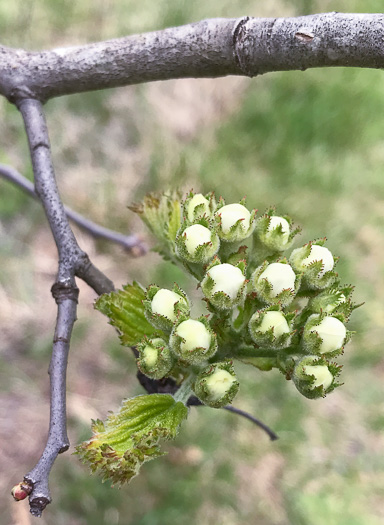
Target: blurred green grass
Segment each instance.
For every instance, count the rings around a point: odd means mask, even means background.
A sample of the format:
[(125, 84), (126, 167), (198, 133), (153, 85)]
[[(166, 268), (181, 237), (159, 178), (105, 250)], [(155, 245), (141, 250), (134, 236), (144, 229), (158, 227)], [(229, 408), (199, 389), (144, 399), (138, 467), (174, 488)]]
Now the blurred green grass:
[[(206, 525), (278, 524), (311, 525), (374, 525), (382, 523), (384, 479), (383, 445), (384, 403), (382, 388), (384, 370), (382, 357), (384, 274), (383, 193), (382, 170), (384, 150), (381, 118), (384, 92), (381, 70), (327, 69), (302, 72), (276, 73), (255, 79), (184, 80), (67, 97), (49, 102), (47, 110), (58, 180), (66, 203), (96, 221), (121, 231), (144, 230), (125, 207), (148, 192), (174, 186), (205, 191), (214, 190), (232, 202), (247, 194), (248, 204), (262, 212), (272, 203), (303, 227), (302, 242), (325, 235), (333, 252), (341, 257), (338, 268), (345, 282), (356, 284), (355, 301), (367, 303), (353, 315), (349, 328), (358, 331), (343, 357), (345, 386), (324, 400), (313, 402), (304, 399), (277, 373), (262, 374), (239, 365), (242, 390), (235, 403), (269, 424), (281, 438), (272, 444), (258, 429), (230, 414), (205, 408), (193, 409), (176, 442), (168, 445), (169, 456), (144, 466), (141, 475), (120, 492), (100, 483), (69, 455), (59, 458), (51, 480), (54, 502), (47, 510), (43, 523), (164, 525), (184, 521)], [(0, 376), (4, 439), (11, 440), (34, 429), (21, 457), (0, 455), (1, 470), (13, 478), (0, 485), (7, 490), (33, 463), (41, 447), (33, 435), (44, 441), (48, 397), (46, 369), (55, 311), (48, 291), (55, 274), (55, 250), (39, 206), (0, 179), (0, 313), (5, 323), (0, 345)], [(328, 10), (374, 12), (383, 8), (379, 1), (274, 1), (262, 6), (254, 0), (213, 2), (160, 1), (45, 1), (0, 3), (1, 44), (36, 49), (69, 45), (157, 29), (216, 16), (288, 16)], [(92, 309), (93, 295), (82, 286), (79, 320), (75, 327), (68, 378), (70, 435), (73, 444), (89, 435), (90, 417), (103, 417), (125, 397), (141, 392), (134, 376), (133, 357), (116, 343), (115, 334)], [(79, 232), (80, 241), (117, 284), (135, 279), (167, 285), (175, 280), (195, 293), (179, 272), (153, 255), (134, 261), (115, 247), (91, 240)], [(0, 100), (0, 162), (9, 163), (31, 178), (31, 171), (23, 129), (16, 109)], [(2, 505), (6, 522), (15, 521), (15, 509), (7, 498)]]

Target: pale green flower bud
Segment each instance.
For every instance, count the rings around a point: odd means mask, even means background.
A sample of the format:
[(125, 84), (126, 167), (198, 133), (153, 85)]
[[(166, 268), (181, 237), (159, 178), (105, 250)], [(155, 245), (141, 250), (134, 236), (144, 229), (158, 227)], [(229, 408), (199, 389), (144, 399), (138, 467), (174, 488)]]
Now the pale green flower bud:
[(162, 338), (156, 338), (150, 339), (146, 338), (136, 346), (139, 353), (139, 355), (137, 362), (138, 367), (143, 374), (153, 379), (160, 379), (166, 376), (172, 369), (176, 361), (167, 344)]
[(216, 264), (210, 268), (208, 270), (201, 284), (204, 295), (208, 298), (209, 302), (220, 309), (226, 309), (231, 308), (240, 302), (244, 294), (245, 283), (246, 279), (242, 270), (238, 267), (226, 263), (224, 264)]
[(270, 232), (270, 237), (274, 230), (279, 230), (281, 239), (281, 246), (287, 245), (289, 238), (290, 230), (290, 226), (288, 222), (285, 218), (276, 216), (271, 216), (268, 228), (268, 232)]
[(311, 248), (310, 253), (304, 260), (303, 258), (302, 265), (305, 267), (316, 261), (322, 261), (322, 269), (319, 273), (319, 276), (323, 276), (325, 272), (333, 270), (334, 264), (334, 260), (332, 254), (326, 247), (313, 244)]
[(304, 348), (312, 353), (327, 354), (337, 355), (337, 354), (341, 353), (343, 347), (347, 340), (347, 331), (343, 323), (335, 317), (329, 316), (322, 316), (317, 314), (313, 314), (308, 319), (304, 328), (303, 339)]
[(270, 304), (280, 303), (284, 306), (290, 303), (293, 299), (298, 289), (299, 284), (299, 280), (292, 268), (289, 264), (280, 262), (270, 264), (266, 263), (256, 269), (251, 278), (254, 289), (263, 301)]
[(307, 398), (314, 399), (322, 397), (334, 390), (339, 384), (335, 383), (335, 378), (340, 374), (340, 366), (329, 363), (325, 360), (316, 356), (305, 356), (297, 362), (293, 372), (292, 378), (298, 390)]
[(211, 213), (209, 201), (201, 193), (193, 195), (190, 199), (186, 199), (185, 206), (185, 211), (187, 218), (189, 222), (193, 222), (195, 220), (204, 216), (210, 217)]
[(225, 361), (210, 365), (198, 375), (194, 384), (193, 389), (197, 397), (205, 404), (214, 408), (220, 408), (232, 402), (239, 389), (239, 384), (233, 368), (232, 361)]
[[(335, 262), (332, 253), (326, 248), (320, 244), (309, 243), (301, 248), (293, 250), (289, 260), (295, 271), (303, 273), (303, 283), (310, 289), (318, 290), (327, 288), (335, 282), (337, 275), (333, 270)], [(325, 241), (317, 241), (321, 243)]]
[(293, 315), (291, 314), (285, 314), (279, 310), (274, 310), (262, 310), (254, 313), (249, 322), (249, 330), (252, 340), (260, 347), (279, 349), (288, 347), (291, 340), (292, 334), (290, 326)]
[(170, 337), (170, 344), (172, 349), (176, 356), (187, 363), (194, 364), (198, 364), (208, 359), (214, 355), (217, 349), (217, 345), (216, 336), (213, 332), (206, 318), (203, 317), (198, 320), (188, 319), (175, 326)]
[(251, 214), (248, 209), (241, 204), (233, 203), (234, 204), (225, 205), (217, 210), (216, 214), (219, 224), (218, 233), (221, 239), (231, 242), (236, 242), (245, 239), (251, 235), (255, 226), (255, 218), (256, 212), (254, 209)]
[(149, 286), (146, 293), (146, 298), (143, 302), (145, 310), (145, 314), (148, 321), (155, 327), (167, 331), (171, 330), (175, 321), (180, 313), (188, 316), (190, 312), (190, 304), (187, 295), (175, 284), (173, 290), (161, 289), (154, 285)]
[(180, 229), (177, 235), (176, 242), (177, 255), (188, 262), (205, 264), (210, 259), (212, 259), (219, 249), (220, 243), (218, 236), (213, 229), (209, 227), (210, 225), (208, 221), (202, 218), (199, 223)]

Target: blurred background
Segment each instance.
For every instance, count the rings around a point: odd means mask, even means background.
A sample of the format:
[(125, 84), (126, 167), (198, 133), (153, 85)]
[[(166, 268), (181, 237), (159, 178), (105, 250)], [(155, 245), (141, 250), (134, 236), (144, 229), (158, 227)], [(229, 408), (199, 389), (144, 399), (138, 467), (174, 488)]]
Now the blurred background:
[[(244, 365), (236, 366), (242, 388), (235, 405), (251, 412), (273, 428), (281, 438), (273, 443), (250, 422), (221, 410), (194, 408), (175, 442), (166, 445), (168, 456), (145, 465), (139, 477), (121, 490), (111, 488), (88, 472), (70, 452), (58, 458), (51, 477), (52, 502), (39, 524), (158, 525), (180, 523), (208, 525), (376, 525), (384, 522), (384, 361), (383, 357), (384, 293), (383, 167), (384, 161), (384, 84), (382, 71), (351, 69), (322, 69), (303, 72), (272, 73), (256, 79), (236, 78), (170, 81), (65, 97), (49, 102), (46, 107), (58, 183), (65, 203), (98, 223), (125, 233), (135, 232), (151, 240), (128, 206), (150, 191), (175, 187), (205, 192), (213, 190), (233, 202), (247, 195), (248, 205), (262, 212), (271, 204), (282, 214), (290, 214), (303, 229), (299, 243), (327, 235), (329, 248), (340, 258), (337, 269), (344, 283), (357, 285), (354, 300), (366, 304), (354, 313), (348, 327), (357, 332), (342, 358), (344, 386), (323, 400), (307, 401), (276, 370), (265, 374)], [(56, 311), (50, 292), (57, 266), (56, 250), (40, 206), (6, 181), (0, 179), (0, 524), (32, 524), (26, 501), (14, 505), (8, 492), (37, 461), (46, 440), (49, 409), (48, 368)], [(383, 7), (381, 1), (239, 0), (140, 0), (16, 0), (0, 3), (0, 44), (34, 50), (86, 43), (198, 21), (207, 17), (292, 16), (326, 11), (377, 12)], [(90, 418), (105, 418), (109, 410), (116, 410), (122, 398), (143, 393), (135, 378), (135, 363), (128, 349), (119, 346), (115, 332), (101, 315), (93, 310), (94, 293), (80, 282), (80, 304), (71, 347), (68, 374), (69, 437), (73, 445), (90, 436)], [(94, 240), (74, 227), (80, 244), (118, 286), (135, 279), (146, 285), (152, 282), (168, 287), (176, 280), (187, 291), (196, 286), (155, 254), (134, 259), (117, 246)], [(21, 117), (15, 108), (0, 98), (0, 160), (33, 179)]]

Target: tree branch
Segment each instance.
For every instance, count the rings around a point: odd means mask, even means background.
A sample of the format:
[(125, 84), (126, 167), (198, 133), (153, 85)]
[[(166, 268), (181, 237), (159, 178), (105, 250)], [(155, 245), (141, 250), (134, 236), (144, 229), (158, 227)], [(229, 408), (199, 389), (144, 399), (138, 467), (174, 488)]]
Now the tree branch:
[(62, 95), (160, 80), (191, 77), (220, 77), (228, 75), (245, 75), (250, 77), (273, 71), (300, 70), (317, 67), (336, 66), (384, 68), (384, 14), (324, 13), (293, 18), (268, 18), (210, 19), (188, 25), (87, 45), (36, 52), (0, 47), (0, 93), (13, 102), (22, 98), (36, 98), (43, 101)]
[[(96, 224), (68, 207), (64, 205), (65, 212), (68, 218), (93, 237), (98, 238), (102, 238), (120, 245), (127, 251), (136, 256), (145, 254), (148, 250), (146, 245), (142, 239), (135, 235), (125, 235)], [(33, 183), (26, 178), (13, 168), (4, 164), (0, 164), (0, 175), (4, 178), (18, 186), (22, 189), (29, 195), (36, 199), (39, 199), (35, 192)]]
[(41, 103), (32, 99), (23, 99), (17, 105), (23, 117), (29, 144), (35, 178), (35, 190), (43, 205), (59, 254), (59, 263), (57, 279), (52, 288), (52, 294), (58, 306), (58, 311), (49, 373), (50, 377), (50, 417), (48, 439), (41, 457), (35, 467), (25, 475), (24, 481), (32, 489), (29, 497), (31, 513), (35, 516), (40, 516), (45, 507), (51, 500), (48, 483), (49, 474), (57, 455), (67, 450), (69, 446), (66, 428), (66, 370), (71, 334), (76, 317), (78, 290), (75, 280), (75, 275), (79, 275), (98, 293), (113, 290), (113, 283), (102, 274), (90, 261), (88, 257), (79, 247), (70, 227), (59, 195), (52, 164), (48, 132)]

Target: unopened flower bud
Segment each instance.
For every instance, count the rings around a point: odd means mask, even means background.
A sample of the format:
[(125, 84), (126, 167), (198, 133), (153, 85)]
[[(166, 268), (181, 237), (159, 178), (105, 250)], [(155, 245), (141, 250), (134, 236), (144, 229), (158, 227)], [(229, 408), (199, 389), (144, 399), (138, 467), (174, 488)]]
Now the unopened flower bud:
[(214, 408), (220, 408), (232, 402), (237, 393), (239, 388), (239, 384), (233, 368), (232, 361), (227, 361), (211, 364), (198, 375), (194, 384), (193, 389), (197, 397), (205, 404)]
[(187, 295), (175, 284), (173, 290), (164, 289), (160, 289), (156, 286), (152, 285), (148, 287), (146, 295), (146, 300), (144, 300), (145, 314), (149, 322), (155, 327), (167, 331), (171, 330), (178, 314), (182, 313), (185, 315), (189, 315), (190, 311), (190, 304)]
[(311, 289), (323, 289), (328, 287), (333, 284), (338, 274), (332, 272), (335, 262), (332, 253), (325, 247), (320, 244), (309, 243), (301, 248), (294, 249), (290, 257), (290, 262), (295, 270), (298, 272), (302, 272), (305, 284)]
[(252, 340), (260, 347), (265, 347), (278, 349), (285, 348), (290, 344), (292, 334), (287, 320), (291, 315), (286, 316), (282, 311), (276, 310), (264, 310), (254, 313), (249, 322), (249, 330)]
[(143, 374), (153, 379), (161, 379), (167, 375), (173, 367), (176, 361), (167, 344), (162, 338), (156, 338), (150, 339), (146, 338), (136, 346), (139, 353), (139, 357), (137, 360), (138, 367)]
[(220, 242), (218, 237), (214, 230), (209, 228), (208, 220), (200, 219), (201, 223), (192, 225), (180, 230), (178, 233), (176, 240), (176, 246), (179, 257), (193, 263), (205, 263), (216, 254), (220, 246)]
[(208, 359), (214, 355), (217, 349), (216, 335), (212, 331), (206, 318), (203, 317), (198, 320), (188, 319), (175, 326), (171, 334), (170, 341), (171, 348), (178, 358), (190, 364), (198, 364)]
[(218, 233), (221, 239), (231, 242), (235, 242), (243, 240), (250, 236), (254, 229), (255, 225), (255, 216), (256, 212), (254, 209), (251, 214), (248, 209), (241, 204), (233, 203), (234, 204), (225, 205), (218, 209), (216, 213), (219, 223), (219, 228)]
[(341, 352), (347, 337), (347, 331), (343, 323), (335, 317), (329, 316), (322, 316), (317, 314), (313, 314), (308, 319), (304, 328), (303, 339), (303, 343), (305, 348), (312, 353), (327, 354), (337, 355)]
[(189, 222), (193, 223), (192, 222), (204, 216), (209, 217), (211, 216), (210, 202), (203, 194), (200, 193), (196, 194), (190, 194), (186, 200), (184, 204), (184, 211)]
[(292, 378), (298, 390), (306, 397), (312, 399), (323, 397), (334, 389), (338, 384), (333, 383), (341, 368), (336, 365), (332, 364), (317, 356), (306, 356), (299, 360), (295, 367)]
[(211, 267), (207, 272), (201, 284), (204, 295), (208, 298), (209, 302), (219, 309), (226, 309), (231, 308), (240, 302), (243, 296), (246, 279), (242, 271), (239, 267), (227, 263), (223, 264), (217, 264)]
[(272, 304), (280, 302), (284, 306), (290, 303), (293, 299), (298, 287), (299, 281), (295, 273), (290, 265), (286, 263), (279, 262), (270, 264), (264, 263), (263, 265), (256, 269), (252, 276), (252, 283), (255, 290), (263, 301), (267, 303)]

